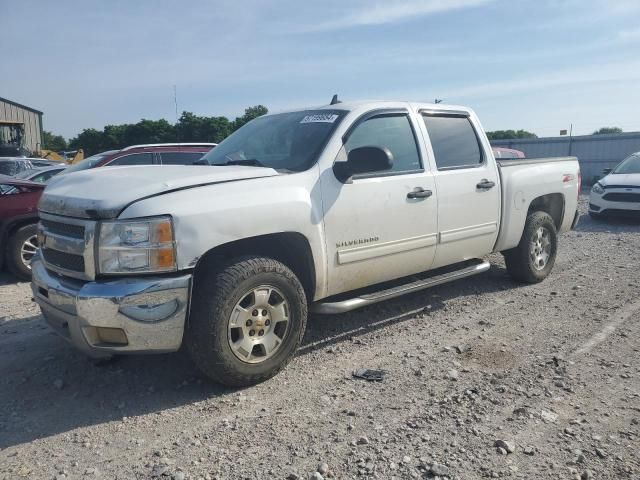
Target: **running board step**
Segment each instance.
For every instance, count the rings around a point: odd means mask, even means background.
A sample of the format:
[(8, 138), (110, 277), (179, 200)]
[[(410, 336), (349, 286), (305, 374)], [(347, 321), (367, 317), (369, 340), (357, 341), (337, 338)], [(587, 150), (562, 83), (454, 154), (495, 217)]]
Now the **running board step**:
[(467, 262), (465, 267), (460, 269), (436, 275), (430, 277), (371, 293), (363, 294), (356, 297), (337, 301), (322, 301), (315, 303), (312, 307), (312, 312), (322, 314), (339, 314), (411, 293), (481, 273), (490, 269), (490, 263), (482, 260), (478, 260), (470, 266)]

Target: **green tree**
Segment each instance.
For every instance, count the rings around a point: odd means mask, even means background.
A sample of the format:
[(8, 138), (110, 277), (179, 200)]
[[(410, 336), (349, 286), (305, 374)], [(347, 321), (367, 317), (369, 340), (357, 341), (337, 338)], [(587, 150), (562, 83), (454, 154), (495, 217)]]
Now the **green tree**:
[(241, 127), (245, 124), (254, 119), (268, 113), (268, 109), (262, 105), (258, 105), (252, 107), (246, 108), (244, 115), (235, 119), (233, 123), (233, 131)]
[(70, 140), (69, 145), (71, 149), (78, 149), (82, 148), (84, 150), (85, 156), (90, 156), (105, 150), (109, 148), (103, 148), (104, 142), (104, 133), (92, 128), (85, 129), (77, 136)]
[(164, 119), (156, 120), (143, 119), (135, 124), (107, 125), (101, 131), (94, 129), (85, 129), (78, 135), (69, 141), (69, 146), (74, 149), (83, 148), (86, 156), (93, 155), (107, 150), (118, 149), (128, 146), (138, 144), (180, 142), (211, 142), (218, 143), (238, 128), (255, 118), (268, 113), (267, 107), (261, 105), (245, 108), (244, 114), (232, 121), (223, 116), (198, 116), (191, 112), (183, 112), (177, 123), (173, 125)]
[(516, 131), (514, 130), (501, 130), (486, 132), (487, 136), (490, 140), (517, 139), (528, 138), (537, 138), (536, 134), (521, 129)]
[(222, 116), (218, 117), (200, 117), (190, 112), (183, 112), (176, 126), (176, 131), (179, 141), (184, 142), (211, 142), (218, 143), (228, 136), (232, 131), (232, 125), (228, 118)]
[(66, 150), (68, 146), (67, 142), (65, 138), (59, 135), (55, 135), (48, 131), (43, 131), (42, 148), (49, 150), (58, 151)]
[(593, 132), (593, 135), (606, 134), (612, 134), (623, 133), (622, 129), (618, 127), (603, 127)]
[(153, 143), (163, 143), (176, 142), (176, 133), (175, 126), (170, 124), (167, 120), (163, 119), (159, 120), (148, 120), (144, 119), (135, 124), (130, 124), (126, 125), (122, 134), (120, 145), (118, 145), (118, 149), (130, 145)]

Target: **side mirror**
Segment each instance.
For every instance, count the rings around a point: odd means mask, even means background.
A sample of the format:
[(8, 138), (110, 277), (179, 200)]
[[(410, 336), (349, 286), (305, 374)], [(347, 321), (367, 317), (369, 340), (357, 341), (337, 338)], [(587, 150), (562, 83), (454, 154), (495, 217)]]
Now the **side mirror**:
[(339, 181), (345, 183), (354, 175), (389, 170), (392, 168), (394, 160), (391, 151), (385, 147), (369, 146), (363, 146), (350, 151), (346, 162), (335, 162), (333, 169), (334, 173)]
[(602, 175), (607, 175), (611, 173), (612, 172), (612, 168), (605, 168), (606, 169), (603, 169), (602, 173), (604, 174)]

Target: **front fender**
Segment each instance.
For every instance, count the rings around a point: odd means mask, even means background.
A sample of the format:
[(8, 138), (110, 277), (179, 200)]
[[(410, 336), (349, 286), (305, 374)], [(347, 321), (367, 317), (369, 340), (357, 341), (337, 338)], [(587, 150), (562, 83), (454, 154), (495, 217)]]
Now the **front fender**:
[(224, 184), (212, 185), (177, 191), (135, 202), (124, 210), (119, 219), (171, 214), (173, 218), (177, 245), (178, 270), (192, 270), (201, 257), (212, 248), (242, 239), (283, 232), (295, 232), (305, 236), (311, 248), (316, 275), (315, 282), (316, 288), (315, 297), (323, 296), (326, 288), (326, 267), (327, 263), (324, 242), (321, 193), (318, 183), (317, 169), (274, 177), (251, 179)]

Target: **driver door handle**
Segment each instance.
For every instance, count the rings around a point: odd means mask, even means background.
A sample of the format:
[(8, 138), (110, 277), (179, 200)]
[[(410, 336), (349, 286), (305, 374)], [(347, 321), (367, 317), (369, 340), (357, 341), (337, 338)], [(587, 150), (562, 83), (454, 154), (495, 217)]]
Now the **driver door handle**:
[(479, 189), (487, 190), (492, 188), (495, 186), (495, 182), (487, 180), (488, 179), (483, 179), (475, 186)]
[(407, 194), (407, 198), (410, 199), (428, 198), (432, 195), (432, 191), (430, 190), (426, 190), (422, 188), (417, 188), (416, 190), (412, 191)]

